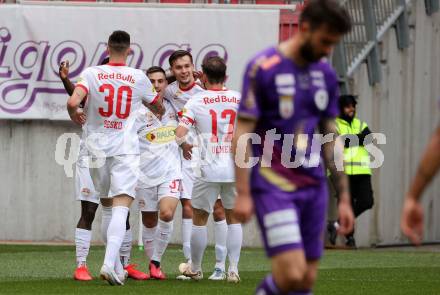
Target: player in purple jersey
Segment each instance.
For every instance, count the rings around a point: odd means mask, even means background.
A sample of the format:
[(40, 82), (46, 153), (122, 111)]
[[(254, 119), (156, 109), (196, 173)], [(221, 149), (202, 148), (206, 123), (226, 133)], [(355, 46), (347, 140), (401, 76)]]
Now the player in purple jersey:
[(245, 222), (249, 220), (254, 209), (262, 233), (264, 245), (272, 264), (272, 274), (266, 277), (257, 289), (257, 294), (310, 294), (317, 275), (318, 262), (323, 251), (323, 233), (328, 196), (325, 171), (321, 163), (323, 157), (339, 195), (338, 213), (340, 222), (339, 234), (346, 234), (352, 230), (354, 219), (350, 203), (347, 178), (344, 174), (342, 161), (343, 143), (335, 140), (336, 128), (334, 119), (337, 115), (338, 83), (336, 74), (329, 64), (321, 59), (329, 55), (332, 49), (351, 28), (350, 18), (346, 10), (335, 0), (311, 0), (300, 17), (299, 31), (290, 39), (276, 47), (269, 48), (256, 55), (247, 66), (244, 78), (242, 99), (240, 103), (236, 133), (234, 139), (237, 196), (235, 212), (240, 221)]

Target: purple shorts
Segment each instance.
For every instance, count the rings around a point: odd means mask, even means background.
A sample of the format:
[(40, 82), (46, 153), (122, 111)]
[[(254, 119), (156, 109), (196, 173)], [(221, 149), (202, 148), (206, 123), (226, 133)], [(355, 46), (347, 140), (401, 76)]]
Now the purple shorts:
[(279, 190), (253, 191), (252, 194), (256, 215), (261, 231), (267, 255), (271, 257), (286, 251), (296, 249), (304, 249), (306, 260), (315, 260), (320, 258), (323, 252), (324, 240), (324, 227), (327, 208), (328, 194), (327, 183), (323, 181), (320, 185), (316, 186), (298, 189), (296, 192), (284, 192)]

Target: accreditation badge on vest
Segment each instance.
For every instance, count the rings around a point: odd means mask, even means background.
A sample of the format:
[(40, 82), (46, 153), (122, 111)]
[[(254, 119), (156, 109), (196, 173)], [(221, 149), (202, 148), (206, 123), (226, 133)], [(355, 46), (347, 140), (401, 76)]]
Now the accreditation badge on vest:
[(279, 99), (279, 109), (280, 115), (283, 119), (287, 119), (293, 116), (294, 111), (293, 96), (280, 96)]

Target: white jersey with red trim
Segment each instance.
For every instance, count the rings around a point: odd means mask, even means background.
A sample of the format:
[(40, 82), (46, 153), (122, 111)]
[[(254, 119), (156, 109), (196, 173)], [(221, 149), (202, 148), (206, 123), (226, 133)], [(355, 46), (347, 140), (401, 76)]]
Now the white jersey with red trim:
[(234, 175), (234, 167), (231, 143), (233, 135), (237, 111), (241, 96), (239, 92), (228, 90), (208, 90), (197, 94), (185, 105), (180, 125), (189, 129), (194, 125), (199, 141), (199, 147), (201, 151), (201, 179), (208, 182), (233, 182), (235, 178)]
[(164, 99), (163, 103), (165, 112), (160, 121), (147, 107), (142, 105), (137, 118), (136, 122), (138, 129), (141, 157), (140, 161), (141, 176), (138, 183), (138, 188), (147, 188), (156, 186), (170, 179), (181, 179), (181, 162), (179, 148), (175, 140), (175, 130), (178, 124), (177, 111), (171, 103)]
[(137, 135), (137, 130), (135, 125), (136, 113), (140, 108), (141, 102), (153, 103), (158, 96), (148, 77), (140, 70), (129, 67), (122, 64), (110, 63), (106, 65), (96, 66), (85, 69), (75, 87), (80, 87), (86, 91), (88, 95), (85, 107), (86, 121), (83, 130), (87, 148), (93, 157), (110, 157), (118, 155), (133, 154), (139, 154), (139, 141)]
[(190, 98), (196, 94), (201, 92), (205, 90), (201, 87), (201, 86), (194, 82), (192, 85), (187, 88), (183, 89), (179, 87), (178, 81), (174, 81), (173, 83), (169, 84), (165, 90), (164, 97), (168, 99), (170, 101), (175, 105), (179, 112), (183, 109), (184, 106)]
[[(201, 86), (194, 82), (192, 85), (184, 89), (179, 87), (178, 81), (176, 81), (167, 86), (165, 90), (164, 97), (170, 101), (178, 110), (179, 119), (182, 115), (182, 111), (186, 103), (196, 94), (205, 91)], [(195, 146), (192, 151), (192, 160), (185, 160), (181, 151), (182, 164), (184, 168), (191, 169), (194, 173), (194, 171), (198, 171), (199, 153), (197, 146)], [(188, 142), (195, 144), (195, 140), (196, 134), (194, 130), (190, 130), (188, 137)]]

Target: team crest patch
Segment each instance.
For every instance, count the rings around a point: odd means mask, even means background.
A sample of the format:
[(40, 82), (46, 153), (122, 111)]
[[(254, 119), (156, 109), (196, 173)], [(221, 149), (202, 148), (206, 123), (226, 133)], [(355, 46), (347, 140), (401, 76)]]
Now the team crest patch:
[(174, 99), (177, 99), (181, 96), (182, 92), (180, 89), (178, 90), (177, 90), (174, 96)]
[(89, 196), (91, 193), (90, 189), (86, 188), (83, 188), (81, 191), (82, 194), (86, 196)]
[(279, 103), (279, 108), (280, 116), (285, 119), (291, 118), (294, 112), (293, 96), (280, 96)]
[(322, 111), (326, 109), (328, 105), (328, 100), (329, 100), (327, 91), (323, 89), (320, 89), (316, 91), (314, 98), (315, 103), (317, 107), (320, 111)]
[(279, 98), (279, 111), (280, 115), (283, 119), (287, 119), (293, 116), (294, 110), (295, 80), (295, 76), (291, 73), (283, 73), (275, 76), (275, 83), (277, 91)]

